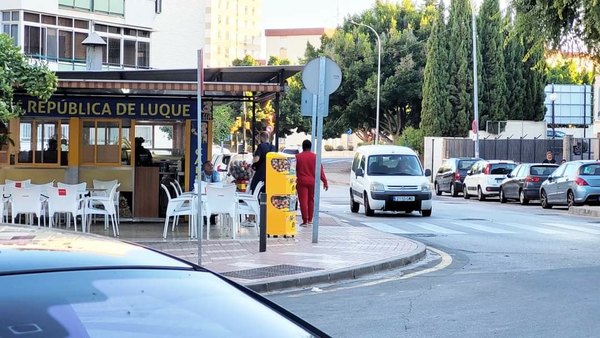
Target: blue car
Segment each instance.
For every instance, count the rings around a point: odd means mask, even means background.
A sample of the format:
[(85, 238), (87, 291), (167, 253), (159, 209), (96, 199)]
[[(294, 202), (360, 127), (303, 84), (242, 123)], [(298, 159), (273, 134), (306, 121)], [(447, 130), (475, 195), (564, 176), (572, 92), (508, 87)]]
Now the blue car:
[(555, 205), (565, 205), (569, 207), (585, 204), (597, 204), (600, 200), (600, 162), (596, 161), (571, 161), (563, 164), (555, 170), (541, 186), (540, 191), (541, 204), (543, 208), (550, 208)]

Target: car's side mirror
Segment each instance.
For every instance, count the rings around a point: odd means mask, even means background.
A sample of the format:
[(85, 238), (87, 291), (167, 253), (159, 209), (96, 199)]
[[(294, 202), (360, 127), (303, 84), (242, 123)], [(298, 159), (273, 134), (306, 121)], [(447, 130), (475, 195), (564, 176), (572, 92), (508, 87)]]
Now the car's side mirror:
[(552, 182), (554, 179), (554, 177), (552, 176), (550, 176), (546, 179), (550, 182)]
[(470, 169), (468, 172), (467, 170), (467, 174), (468, 176), (472, 175), (472, 173)]
[(510, 174), (507, 174), (506, 176), (507, 178), (511, 178), (514, 177)]
[(425, 169), (425, 176), (427, 177), (431, 176), (431, 170), (429, 169)]
[(362, 168), (357, 168), (356, 171), (356, 176), (359, 177), (359, 176), (362, 177), (364, 176), (364, 172)]

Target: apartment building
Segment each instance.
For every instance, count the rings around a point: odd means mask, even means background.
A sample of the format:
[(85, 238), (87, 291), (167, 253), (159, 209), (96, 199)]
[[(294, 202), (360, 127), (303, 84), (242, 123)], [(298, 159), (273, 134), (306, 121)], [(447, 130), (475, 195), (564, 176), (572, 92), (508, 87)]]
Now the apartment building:
[(282, 59), (287, 59), (293, 64), (299, 64), (299, 59), (303, 58), (308, 42), (316, 48), (319, 48), (321, 44), (321, 38), (323, 35), (332, 36), (336, 29), (318, 28), (290, 28), (286, 29), (265, 29), (266, 45), (266, 55), (267, 59), (272, 56), (275, 56)]
[(24, 0), (1, 0), (0, 5), (0, 32), (9, 34), (30, 58), (47, 61), (52, 70), (85, 70), (86, 49), (82, 42), (92, 30), (107, 42), (103, 50), (103, 69), (192, 68), (197, 64), (197, 49), (204, 48), (205, 66), (210, 67), (230, 66), (233, 59), (249, 54), (258, 59), (261, 49), (261, 19), (262, 13), (261, 0)]

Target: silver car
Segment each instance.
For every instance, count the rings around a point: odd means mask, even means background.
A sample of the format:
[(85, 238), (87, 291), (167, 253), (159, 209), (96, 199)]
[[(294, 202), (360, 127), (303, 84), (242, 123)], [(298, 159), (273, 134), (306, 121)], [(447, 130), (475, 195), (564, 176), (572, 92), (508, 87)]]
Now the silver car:
[(555, 170), (541, 186), (540, 191), (541, 204), (543, 208), (550, 208), (554, 205), (563, 205), (572, 206), (598, 202), (600, 197), (600, 162), (596, 161), (572, 161), (563, 164)]

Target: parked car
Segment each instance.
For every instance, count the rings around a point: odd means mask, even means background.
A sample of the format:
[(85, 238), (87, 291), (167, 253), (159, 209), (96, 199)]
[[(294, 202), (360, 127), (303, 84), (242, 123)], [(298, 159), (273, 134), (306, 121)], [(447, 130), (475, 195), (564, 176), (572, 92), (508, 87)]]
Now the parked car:
[(408, 147), (387, 145), (369, 145), (360, 147), (356, 150), (351, 170), (350, 187), (350, 200), (351, 210), (354, 214), (359, 211), (360, 204), (364, 204), (365, 216), (373, 216), (376, 210), (400, 211), (411, 212), (418, 209), (423, 217), (431, 216), (432, 209), (430, 184), (427, 178), (431, 173), (430, 169), (423, 170), (422, 166), (416, 153)]
[(434, 185), (436, 195), (440, 195), (444, 192), (449, 192), (454, 197), (458, 196), (458, 194), (462, 192), (464, 178), (466, 177), (467, 171), (471, 168), (473, 164), (482, 159), (473, 157), (463, 157), (461, 158), (451, 158), (447, 159), (443, 162), (435, 176)]
[(559, 165), (555, 164), (536, 163), (534, 164), (522, 164), (517, 166), (502, 182), (500, 186), (499, 199), (501, 203), (505, 203), (509, 200), (517, 200), (523, 205), (528, 204), (530, 200), (540, 200), (540, 186)]
[(500, 160), (482, 160), (475, 163), (467, 173), (467, 177), (464, 179), (463, 186), (463, 197), (468, 200), (472, 195), (477, 196), (480, 201), (484, 201), (487, 197), (498, 196), (500, 188), (500, 184), (506, 177), (517, 165), (512, 161)]
[(283, 153), (288, 154), (295, 155), (300, 153), (301, 151), (301, 147), (297, 146), (287, 146), (289, 147), (285, 147), (282, 151)]
[(228, 171), (228, 166), (232, 155), (229, 153), (218, 153), (214, 154), (213, 152), (213, 157), (211, 161), (213, 165), (214, 170), (216, 170), (221, 176), (221, 180), (224, 181), (227, 175)]
[(596, 161), (571, 161), (563, 164), (553, 172), (541, 186), (540, 191), (541, 204), (543, 208), (550, 208), (555, 205), (565, 205), (570, 207), (587, 203), (597, 203), (600, 199), (600, 162)]
[[(577, 140), (574, 142), (573, 149), (573, 154), (577, 155), (581, 155), (583, 151), (584, 153), (589, 150), (589, 146), (587, 142), (586, 141), (581, 139), (582, 140)], [(560, 139), (564, 138), (567, 134), (561, 131), (549, 129), (547, 129), (547, 139)]]
[(199, 337), (326, 337), (325, 333), (281, 307), (244, 287), (200, 266), (159, 252), (105, 237), (46, 228), (3, 225), (0, 229), (0, 289), (5, 291), (0, 293), (0, 336), (5, 337)]

